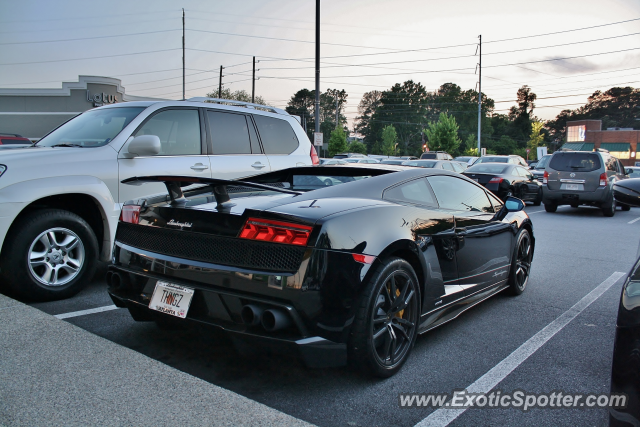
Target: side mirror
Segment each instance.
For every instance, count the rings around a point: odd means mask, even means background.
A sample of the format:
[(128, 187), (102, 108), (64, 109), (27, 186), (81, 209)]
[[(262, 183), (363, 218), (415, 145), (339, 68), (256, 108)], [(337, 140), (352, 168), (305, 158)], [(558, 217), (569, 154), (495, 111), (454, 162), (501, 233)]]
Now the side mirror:
[(155, 135), (142, 135), (134, 138), (129, 144), (127, 149), (129, 154), (131, 157), (150, 156), (158, 155), (161, 151), (161, 143), (159, 137)]
[(523, 210), (525, 206), (524, 202), (521, 200), (517, 198), (509, 196), (506, 200), (504, 206), (507, 212), (518, 212)]

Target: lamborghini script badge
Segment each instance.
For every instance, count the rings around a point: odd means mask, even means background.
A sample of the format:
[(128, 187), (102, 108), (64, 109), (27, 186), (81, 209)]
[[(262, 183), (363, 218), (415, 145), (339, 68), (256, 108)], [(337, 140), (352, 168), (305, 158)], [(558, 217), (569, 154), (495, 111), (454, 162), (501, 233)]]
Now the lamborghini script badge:
[(166, 224), (172, 226), (177, 226), (183, 228), (190, 228), (192, 227), (192, 223), (186, 222), (177, 222), (173, 219), (172, 219)]

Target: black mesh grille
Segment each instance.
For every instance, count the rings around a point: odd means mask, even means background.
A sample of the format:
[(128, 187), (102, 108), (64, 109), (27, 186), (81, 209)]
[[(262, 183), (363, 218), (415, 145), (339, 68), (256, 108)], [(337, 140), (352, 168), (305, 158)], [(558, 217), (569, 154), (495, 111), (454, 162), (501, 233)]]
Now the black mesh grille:
[(265, 243), (241, 239), (216, 236), (211, 235), (136, 225), (121, 222), (118, 226), (116, 240), (130, 246), (148, 251), (180, 258), (223, 265), (264, 271), (295, 272), (301, 263), (305, 248), (281, 244)]

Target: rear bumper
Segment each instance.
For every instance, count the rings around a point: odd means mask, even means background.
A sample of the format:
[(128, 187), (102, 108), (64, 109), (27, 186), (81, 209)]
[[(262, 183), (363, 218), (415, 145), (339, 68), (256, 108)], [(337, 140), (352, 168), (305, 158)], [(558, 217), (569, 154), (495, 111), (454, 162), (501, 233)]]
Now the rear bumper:
[(543, 203), (548, 204), (564, 205), (577, 204), (588, 204), (599, 205), (605, 203), (610, 196), (611, 191), (609, 187), (600, 187), (593, 192), (589, 191), (552, 190), (549, 189), (547, 185), (543, 185)]

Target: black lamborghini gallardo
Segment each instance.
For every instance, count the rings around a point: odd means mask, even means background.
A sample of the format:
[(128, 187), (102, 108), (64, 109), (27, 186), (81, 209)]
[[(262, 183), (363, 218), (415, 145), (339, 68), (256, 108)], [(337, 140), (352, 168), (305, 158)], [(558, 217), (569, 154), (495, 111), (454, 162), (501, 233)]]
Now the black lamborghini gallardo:
[(338, 366), (351, 362), (378, 376), (392, 376), (405, 363), (418, 335), (447, 322), (475, 304), (505, 289), (516, 296), (526, 290), (535, 244), (532, 225), (521, 200), (510, 197), (503, 203), (479, 184), (456, 173), (431, 169), (365, 165), (352, 167), (326, 166), (291, 168), (233, 181), (165, 176), (130, 178), (125, 183), (165, 182), (168, 195), (125, 203), (117, 232), (112, 265), (108, 272), (109, 292), (116, 306), (128, 308), (135, 320), (155, 321), (162, 327), (198, 322), (224, 329), (245, 348), (248, 341), (276, 350), (295, 351), (310, 366)]

